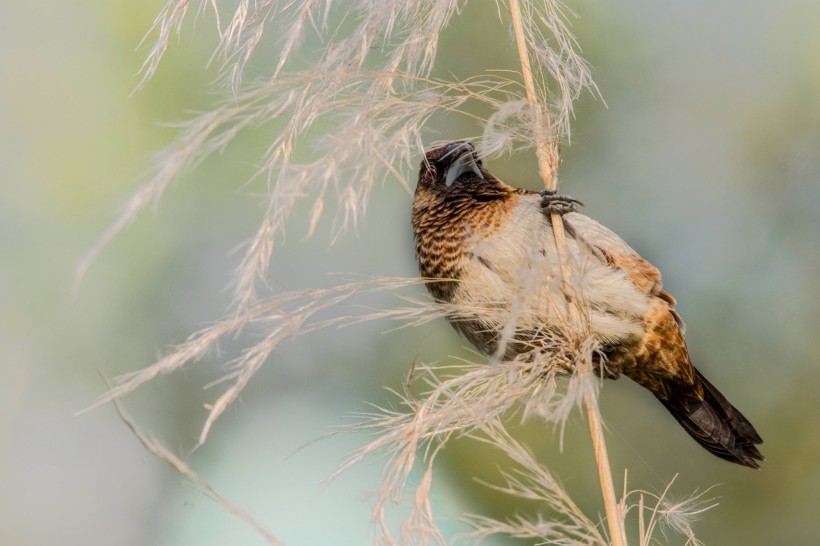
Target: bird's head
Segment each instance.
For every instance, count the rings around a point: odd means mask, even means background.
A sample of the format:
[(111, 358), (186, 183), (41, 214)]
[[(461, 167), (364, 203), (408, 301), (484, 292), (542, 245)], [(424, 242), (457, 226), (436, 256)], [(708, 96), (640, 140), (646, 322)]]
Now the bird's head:
[(473, 207), (508, 198), (517, 191), (497, 178), (484, 167), (473, 145), (464, 141), (457, 141), (428, 150), (420, 165), (419, 178), (414, 197), (413, 214), (422, 217), (434, 210), (438, 213), (452, 212), (459, 207)]
[(483, 169), (482, 162), (472, 144), (464, 141), (456, 141), (427, 151), (420, 165), (418, 187), (424, 187), (437, 192), (445, 192), (457, 185), (474, 184), (478, 181), (485, 181), (491, 175)]

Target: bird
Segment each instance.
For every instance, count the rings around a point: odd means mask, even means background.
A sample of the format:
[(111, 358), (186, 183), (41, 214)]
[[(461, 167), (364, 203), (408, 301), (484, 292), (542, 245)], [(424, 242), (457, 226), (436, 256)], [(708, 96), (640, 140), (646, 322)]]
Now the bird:
[[(577, 210), (582, 202), (551, 190), (537, 192), (510, 186), (488, 171), (474, 146), (469, 141), (456, 141), (427, 150), (420, 166), (411, 215), (418, 269), (432, 298), (449, 309), (445, 314), (451, 325), (483, 354), (509, 360), (524, 357), (556, 340), (567, 317), (559, 304), (567, 291), (562, 291), (562, 255), (571, 287), (579, 307), (584, 309), (589, 331), (597, 347), (594, 357), (596, 373), (607, 378), (627, 377), (651, 392), (695, 441), (719, 458), (755, 469), (764, 458), (756, 446), (763, 440), (748, 419), (692, 364), (684, 337), (684, 323), (675, 308), (676, 299), (663, 288), (660, 272), (612, 231)], [(550, 215), (558, 213), (567, 234), (562, 254), (556, 248)]]

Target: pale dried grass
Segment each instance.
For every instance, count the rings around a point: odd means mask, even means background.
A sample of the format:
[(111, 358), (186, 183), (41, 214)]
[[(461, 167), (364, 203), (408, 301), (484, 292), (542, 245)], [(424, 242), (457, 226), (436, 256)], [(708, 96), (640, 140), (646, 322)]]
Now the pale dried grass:
[[(418, 279), (370, 278), (323, 289), (307, 289), (269, 295), (265, 289), (268, 267), (296, 204), (310, 201), (309, 236), (314, 234), (321, 218), (332, 210), (336, 214), (330, 239), (338, 238), (360, 221), (375, 187), (394, 181), (410, 192), (416, 162), (432, 139), (427, 129), (431, 118), (444, 112), (469, 117), (481, 124), (480, 148), (485, 155), (499, 155), (534, 147), (534, 127), (546, 125), (551, 142), (569, 141), (574, 102), (584, 90), (599, 94), (568, 25), (572, 15), (558, 0), (521, 0), (524, 51), (531, 64), (532, 89), (526, 90), (515, 71), (489, 71), (460, 82), (432, 77), (441, 33), (467, 2), (460, 0), (304, 0), (240, 0), (229, 10), (214, 0), (202, 0), (196, 11), (212, 10), (220, 40), (211, 60), (219, 64), (218, 88), (224, 96), (213, 108), (181, 124), (178, 138), (158, 156), (149, 180), (133, 194), (117, 219), (78, 265), (79, 280), (97, 254), (146, 208), (158, 202), (169, 184), (228, 146), (242, 133), (263, 127), (271, 133), (269, 144), (259, 158), (257, 175), (267, 182), (267, 209), (256, 232), (250, 239), (234, 276), (232, 305), (221, 320), (197, 333), (151, 365), (120, 378), (92, 407), (117, 400), (159, 376), (199, 361), (225, 339), (248, 328), (262, 337), (227, 364), (223, 392), (209, 406), (198, 444), (204, 443), (216, 422), (285, 339), (363, 321), (396, 321), (403, 326), (414, 326), (444, 316), (464, 318), (498, 311), (495, 307), (454, 308), (404, 295), (402, 305), (344, 315), (325, 313), (373, 294), (406, 290), (425, 281)], [(554, 342), (512, 362), (467, 363), (445, 366), (417, 366), (414, 375), (428, 386), (422, 397), (396, 393), (403, 410), (380, 410), (352, 428), (372, 431), (377, 437), (350, 457), (339, 472), (373, 454), (385, 455), (384, 482), (373, 505), (377, 544), (447, 544), (437, 527), (430, 500), (434, 464), (441, 448), (453, 437), (468, 436), (496, 446), (511, 462), (496, 493), (540, 501), (546, 512), (502, 522), (478, 514), (467, 518), (475, 530), (466, 538), (477, 541), (497, 533), (553, 544), (607, 544), (601, 522), (586, 517), (552, 474), (508, 429), (509, 422), (534, 418), (563, 427), (570, 412), (585, 400), (595, 400), (600, 383), (591, 372), (595, 344), (584, 332), (584, 309), (577, 309), (577, 324), (568, 324)], [(650, 510), (642, 504), (649, 493), (624, 493), (620, 500), (622, 518), (632, 509), (640, 515), (641, 545), (649, 544), (661, 520), (696, 544), (689, 520), (704, 508), (695, 501), (668, 503), (665, 491)], [(143, 41), (150, 46), (137, 88), (144, 86), (155, 74), (172, 37), (181, 32), (192, 9), (188, 0), (168, 0)], [(146, 447), (225, 505), (187, 465), (129, 424)], [(269, 78), (247, 82), (244, 77), (249, 61), (259, 55), (271, 56)], [(398, 532), (385, 522), (391, 504), (411, 496), (411, 508)], [(516, 333), (516, 314), (510, 310), (505, 317), (504, 343)], [(300, 48), (309, 35), (324, 44), (317, 56)], [(575, 369), (565, 388), (559, 388), (558, 372)], [(481, 104), (491, 113), (477, 118), (471, 103)], [(421, 469), (421, 479), (412, 487), (408, 481), (415, 468)], [(507, 6), (500, 0), (496, 4), (499, 15)], [(638, 494), (637, 508), (626, 503)], [(275, 37), (272, 48), (263, 38)]]

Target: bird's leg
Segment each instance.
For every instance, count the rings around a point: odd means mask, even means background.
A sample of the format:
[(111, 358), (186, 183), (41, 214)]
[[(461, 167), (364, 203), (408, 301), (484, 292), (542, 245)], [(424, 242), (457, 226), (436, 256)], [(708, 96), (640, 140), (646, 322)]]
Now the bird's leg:
[(577, 212), (577, 205), (584, 206), (582, 202), (569, 196), (557, 195), (557, 190), (547, 189), (541, 192), (542, 199), (541, 202), (541, 211), (546, 214), (557, 213), (561, 215), (571, 212)]

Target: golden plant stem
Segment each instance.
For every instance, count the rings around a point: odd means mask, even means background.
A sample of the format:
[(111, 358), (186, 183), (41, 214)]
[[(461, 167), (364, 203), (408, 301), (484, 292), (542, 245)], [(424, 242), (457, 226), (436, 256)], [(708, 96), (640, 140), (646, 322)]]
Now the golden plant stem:
[[(560, 159), (558, 152), (557, 138), (551, 132), (549, 112), (543, 108), (538, 100), (523, 28), (521, 10), (518, 0), (509, 0), (509, 4), (521, 67), (522, 76), (532, 118), (539, 169), (546, 189), (557, 190), (557, 170)], [(626, 535), (614, 488), (596, 395), (591, 389), (587, 389), (584, 401), (596, 460), (611, 542), (611, 546), (626, 546)], [(565, 232), (562, 218), (558, 213), (552, 213), (551, 219), (562, 276), (567, 279), (566, 265), (562, 257), (565, 245)], [(573, 320), (577, 318), (577, 309), (572, 302), (572, 291), (565, 287), (567, 302)]]
[(611, 542), (612, 546), (626, 546), (626, 537), (623, 518), (616, 498), (602, 426), (599, 408), (595, 399), (596, 394), (587, 389), (585, 396), (585, 404), (592, 441), (598, 469), (599, 479), (602, 490)]
[(556, 144), (557, 140), (550, 133), (550, 118), (548, 110), (543, 109), (537, 97), (530, 60), (523, 29), (521, 12), (518, 0), (510, 0), (510, 8), (512, 20), (526, 93), (533, 122), (533, 127), (536, 144), (536, 151), (539, 167), (546, 189), (556, 189), (557, 185), (558, 150)]

